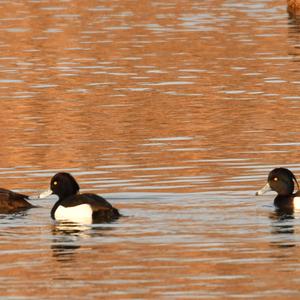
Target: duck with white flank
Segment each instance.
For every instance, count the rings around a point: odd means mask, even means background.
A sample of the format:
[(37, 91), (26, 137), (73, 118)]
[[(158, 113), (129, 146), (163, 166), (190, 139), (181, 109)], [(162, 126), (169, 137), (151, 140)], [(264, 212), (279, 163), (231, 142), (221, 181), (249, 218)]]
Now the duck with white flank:
[(79, 186), (73, 176), (68, 173), (61, 172), (52, 177), (50, 184), (50, 190), (40, 194), (40, 198), (44, 198), (53, 194), (57, 195), (59, 199), (52, 208), (51, 213), (52, 220), (63, 220), (87, 224), (96, 223), (109, 222), (117, 219), (121, 216), (117, 209), (112, 206), (107, 200), (95, 194), (89, 193), (79, 193)]

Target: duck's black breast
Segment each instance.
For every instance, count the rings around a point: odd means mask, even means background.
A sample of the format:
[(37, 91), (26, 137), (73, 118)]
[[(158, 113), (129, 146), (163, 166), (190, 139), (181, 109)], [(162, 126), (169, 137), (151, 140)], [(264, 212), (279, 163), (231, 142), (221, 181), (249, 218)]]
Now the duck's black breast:
[(275, 199), (274, 200), (274, 204), (277, 208), (282, 209), (288, 209), (293, 208), (294, 204), (294, 196), (295, 198), (297, 194), (292, 194), (294, 195), (284, 195), (286, 196), (281, 195), (277, 195)]
[(0, 188), (0, 213), (11, 213), (16, 212), (34, 207), (34, 206), (27, 201), (28, 197), (28, 196), (5, 189)]
[(51, 212), (51, 217), (54, 219), (55, 210), (60, 206), (69, 207), (73, 207), (78, 206), (83, 204), (87, 204), (91, 206), (93, 212), (92, 217), (94, 222), (108, 222), (116, 219), (120, 217), (119, 211), (111, 205), (108, 201), (101, 197), (95, 194), (87, 193), (83, 193), (85, 194), (80, 194), (74, 195), (58, 201), (54, 206)]

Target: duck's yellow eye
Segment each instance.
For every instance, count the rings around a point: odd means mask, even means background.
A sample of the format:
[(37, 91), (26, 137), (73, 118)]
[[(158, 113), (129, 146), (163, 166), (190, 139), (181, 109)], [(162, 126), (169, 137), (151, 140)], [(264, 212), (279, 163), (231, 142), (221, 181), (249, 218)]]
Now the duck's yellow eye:
[(54, 181), (53, 184), (56, 185), (58, 184), (57, 181)]
[(275, 181), (278, 181), (278, 178), (276, 177), (275, 176), (273, 180)]

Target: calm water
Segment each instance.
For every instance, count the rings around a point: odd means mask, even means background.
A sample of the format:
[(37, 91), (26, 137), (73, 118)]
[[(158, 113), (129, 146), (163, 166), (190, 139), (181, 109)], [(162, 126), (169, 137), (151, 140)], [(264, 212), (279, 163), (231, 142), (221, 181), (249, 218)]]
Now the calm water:
[(272, 206), (273, 194), (255, 198), (254, 193), (264, 184), (268, 173), (275, 165), (291, 168), (300, 178), (300, 21), (290, 19), (286, 12), (285, 0), (255, 0), (159, 1), (75, 1), (75, 0), (0, 1), (0, 113), (1, 123), (0, 186), (35, 195), (48, 187), (50, 177), (58, 171), (69, 171), (79, 180), (83, 191), (93, 191), (104, 196), (126, 216), (111, 224), (100, 224), (94, 227), (52, 224), (49, 213), (55, 200), (33, 201), (41, 207), (19, 214), (0, 216), (0, 299), (300, 299), (300, 215), (283, 218), (275, 214)]

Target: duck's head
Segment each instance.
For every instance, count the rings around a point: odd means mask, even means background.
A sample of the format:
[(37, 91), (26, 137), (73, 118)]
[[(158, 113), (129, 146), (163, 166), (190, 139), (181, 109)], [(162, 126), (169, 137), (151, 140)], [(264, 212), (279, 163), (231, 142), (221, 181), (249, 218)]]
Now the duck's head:
[(285, 196), (293, 194), (294, 188), (294, 181), (296, 184), (299, 190), (299, 186), (295, 176), (291, 171), (285, 168), (275, 168), (269, 173), (267, 183), (263, 188), (256, 193), (256, 195), (262, 195), (267, 192), (272, 190), (277, 192), (280, 195)]
[(44, 198), (52, 194), (56, 194), (60, 199), (63, 199), (69, 196), (71, 196), (77, 194), (79, 190), (79, 186), (75, 179), (71, 174), (63, 172), (61, 172), (53, 176), (50, 182), (50, 190), (47, 191), (40, 194), (40, 198)]

